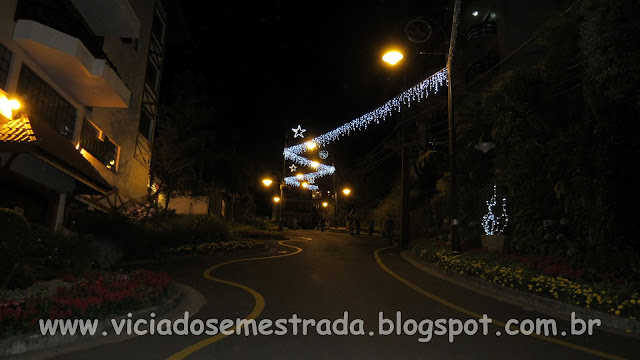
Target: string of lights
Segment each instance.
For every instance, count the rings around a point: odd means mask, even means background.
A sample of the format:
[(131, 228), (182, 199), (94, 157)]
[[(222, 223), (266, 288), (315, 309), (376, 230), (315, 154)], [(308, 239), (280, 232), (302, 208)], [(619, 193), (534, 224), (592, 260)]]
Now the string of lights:
[(497, 204), (497, 196), (496, 185), (494, 185), (494, 195), (490, 200), (486, 202), (488, 209), (488, 213), (483, 216), (482, 225), (484, 229), (486, 235), (498, 235), (502, 233), (506, 227), (508, 222), (508, 216), (506, 208), (506, 198), (502, 197), (502, 212), (499, 216), (493, 213), (493, 209)]
[[(388, 101), (378, 108), (331, 131), (310, 140), (318, 146), (325, 146), (329, 143), (338, 140), (343, 136), (347, 136), (353, 131), (366, 129), (373, 121), (377, 124), (385, 120), (393, 112), (400, 112), (403, 106), (410, 107), (413, 101), (419, 102), (423, 99), (426, 99), (432, 93), (437, 93), (439, 89), (447, 80), (447, 72), (445, 67), (401, 94)], [(284, 152), (290, 152), (296, 154), (302, 154), (309, 149), (304, 143), (286, 148)]]
[[(320, 177), (333, 174), (335, 171), (335, 167), (317, 163), (299, 155), (307, 151), (309, 148), (308, 144), (313, 142), (314, 146), (323, 147), (332, 142), (338, 140), (343, 136), (347, 136), (353, 131), (367, 129), (370, 124), (374, 122), (378, 124), (383, 121), (394, 112), (400, 112), (404, 106), (410, 107), (412, 102), (419, 102), (433, 94), (437, 93), (442, 86), (447, 83), (447, 69), (445, 68), (430, 76), (384, 104), (376, 109), (335, 129), (304, 143), (285, 148), (283, 152), (285, 159), (290, 160), (302, 166), (314, 168), (317, 171), (307, 174), (303, 174), (301, 179), (298, 175), (285, 178), (285, 182), (289, 185), (294, 186), (300, 186), (302, 180), (314, 180)], [(305, 131), (299, 124), (297, 128), (292, 128), (296, 136), (305, 137), (301, 134)]]

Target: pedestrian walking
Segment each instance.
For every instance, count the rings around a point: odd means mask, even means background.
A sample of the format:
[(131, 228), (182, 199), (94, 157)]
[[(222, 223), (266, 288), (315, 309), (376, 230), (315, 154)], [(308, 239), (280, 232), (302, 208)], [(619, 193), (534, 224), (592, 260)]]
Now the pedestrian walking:
[(352, 235), (353, 235), (354, 231), (354, 215), (353, 210), (350, 210), (348, 214), (346, 215), (345, 219), (348, 224), (349, 234)]
[(394, 226), (394, 222), (390, 214), (387, 214), (387, 218), (385, 222), (384, 229), (384, 234), (390, 244), (392, 243), (393, 231)]

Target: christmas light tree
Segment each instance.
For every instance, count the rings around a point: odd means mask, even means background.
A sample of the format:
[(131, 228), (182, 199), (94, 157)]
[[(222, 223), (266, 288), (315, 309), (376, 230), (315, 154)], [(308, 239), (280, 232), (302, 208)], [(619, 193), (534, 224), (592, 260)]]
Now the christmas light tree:
[(482, 225), (484, 229), (486, 235), (498, 235), (502, 233), (506, 227), (508, 220), (508, 216), (506, 208), (506, 198), (502, 197), (502, 212), (500, 215), (494, 214), (494, 208), (497, 204), (497, 196), (496, 185), (494, 185), (494, 195), (490, 200), (486, 202), (488, 208), (488, 212), (483, 216)]

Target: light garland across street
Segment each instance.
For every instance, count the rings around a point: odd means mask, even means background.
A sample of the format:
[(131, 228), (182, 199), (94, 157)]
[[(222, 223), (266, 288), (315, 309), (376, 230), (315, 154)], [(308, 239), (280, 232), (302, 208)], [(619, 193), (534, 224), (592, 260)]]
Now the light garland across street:
[[(326, 133), (315, 138), (310, 141), (315, 143), (319, 147), (323, 147), (330, 143), (350, 134), (353, 131), (366, 129), (372, 123), (378, 124), (383, 121), (395, 111), (400, 112), (404, 106), (410, 107), (412, 102), (416, 101), (419, 102), (430, 95), (438, 92), (440, 87), (447, 84), (447, 71), (445, 67), (401, 94), (388, 101), (378, 108), (333, 130)], [(335, 167), (316, 163), (300, 155), (309, 150), (307, 145), (308, 141), (304, 143), (285, 148), (283, 152), (285, 159), (290, 160), (301, 166), (314, 168), (315, 172), (304, 174), (302, 178), (293, 176), (285, 178), (285, 184), (296, 187), (300, 186), (302, 180), (306, 181), (313, 180), (328, 175), (332, 175), (335, 171)], [(297, 136), (303, 137), (302, 132), (304, 131), (299, 124), (298, 128), (292, 129), (295, 134), (294, 138)]]

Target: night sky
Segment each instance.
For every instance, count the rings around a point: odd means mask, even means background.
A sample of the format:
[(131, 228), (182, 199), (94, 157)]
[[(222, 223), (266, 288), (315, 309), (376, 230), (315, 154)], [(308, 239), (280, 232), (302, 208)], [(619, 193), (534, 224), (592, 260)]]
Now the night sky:
[[(166, 93), (171, 79), (185, 69), (203, 73), (216, 115), (211, 127), (242, 144), (240, 151), (252, 154), (260, 169), (282, 171), (282, 150), (286, 135), (292, 141), (292, 128), (299, 124), (306, 129), (305, 140), (320, 135), (373, 110), (404, 90), (400, 72), (384, 64), (380, 58), (385, 48), (391, 44), (404, 45), (407, 52), (405, 59), (408, 66), (407, 82), (413, 85), (444, 66), (444, 58), (417, 55), (420, 50), (439, 51), (448, 38), (451, 18), (450, 1), (373, 1), (365, 3), (346, 2), (342, 3), (315, 2), (257, 1), (240, 2), (186, 1), (171, 5), (168, 12), (168, 41), (161, 93)], [(334, 158), (339, 176), (362, 175), (363, 164), (377, 159), (384, 155), (373, 152), (383, 139), (389, 139), (398, 122), (395, 117), (365, 131), (356, 133), (326, 148)], [(404, 29), (407, 22), (420, 17), (427, 19), (434, 33), (426, 43), (419, 44), (408, 41)]]

